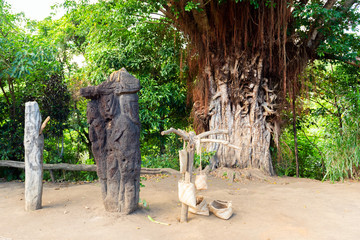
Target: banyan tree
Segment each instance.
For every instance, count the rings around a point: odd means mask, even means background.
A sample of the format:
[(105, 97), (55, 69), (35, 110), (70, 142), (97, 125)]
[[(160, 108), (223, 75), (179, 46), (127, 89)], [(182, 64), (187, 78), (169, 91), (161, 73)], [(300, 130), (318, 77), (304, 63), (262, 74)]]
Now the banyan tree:
[(259, 168), (270, 174), (274, 174), (270, 150), (271, 138), (277, 143), (279, 131), (279, 113), (286, 104), (288, 98), (297, 95), (295, 84), (298, 76), (309, 62), (321, 57), (343, 60), (357, 66), (355, 49), (348, 48), (348, 53), (341, 53), (333, 50), (332, 45), (340, 43), (340, 36), (344, 36), (349, 26), (356, 25), (356, 9), (358, 5), (357, 0), (314, 0), (195, 0), (191, 1), (180, 0), (156, 1), (159, 11), (166, 18), (162, 19), (169, 22), (178, 30), (182, 31), (189, 41), (187, 61), (191, 73), (197, 73), (190, 83), (190, 94), (192, 98), (194, 122), (197, 131), (220, 129), (229, 129), (229, 135), (225, 138), (242, 150), (236, 150), (214, 145), (210, 150), (217, 150), (216, 161), (217, 166)]
[(186, 44), (180, 67), (185, 63), (188, 67), (188, 91), (192, 105), (192, 111), (195, 129), (198, 132), (220, 129), (229, 130), (229, 135), (216, 137), (225, 139), (242, 150), (234, 149), (213, 144), (208, 150), (217, 151), (214, 162), (216, 166), (237, 167), (243, 168), (248, 167), (259, 168), (270, 174), (274, 174), (270, 150), (272, 141), (277, 145), (280, 131), (280, 114), (284, 107), (290, 107), (288, 99), (295, 99), (298, 93), (298, 86), (301, 81), (298, 77), (310, 62), (320, 58), (325, 58), (344, 61), (359, 67), (358, 46), (354, 46), (358, 37), (349, 31), (359, 24), (358, 0), (141, 0), (113, 0), (106, 3), (123, 19), (129, 19), (130, 26), (144, 20), (142, 13), (148, 14), (147, 22), (172, 26), (173, 30), (183, 32)]

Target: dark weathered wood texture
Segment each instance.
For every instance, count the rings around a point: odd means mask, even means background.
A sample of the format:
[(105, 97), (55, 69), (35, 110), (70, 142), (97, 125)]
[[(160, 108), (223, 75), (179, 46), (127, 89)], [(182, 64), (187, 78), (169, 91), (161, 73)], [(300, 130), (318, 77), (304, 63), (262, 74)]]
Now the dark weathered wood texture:
[(97, 173), (100, 180), (104, 204), (107, 211), (119, 211), (128, 214), (137, 209), (139, 198), (140, 176), (141, 161), (140, 150), (140, 124), (138, 112), (138, 97), (136, 92), (140, 90), (140, 85), (139, 80), (132, 76), (124, 68), (111, 74), (108, 80), (97, 86), (92, 86), (80, 89), (81, 95), (92, 100), (88, 103), (87, 112), (87, 117), (89, 125), (89, 134), (92, 145), (92, 149), (97, 166)]

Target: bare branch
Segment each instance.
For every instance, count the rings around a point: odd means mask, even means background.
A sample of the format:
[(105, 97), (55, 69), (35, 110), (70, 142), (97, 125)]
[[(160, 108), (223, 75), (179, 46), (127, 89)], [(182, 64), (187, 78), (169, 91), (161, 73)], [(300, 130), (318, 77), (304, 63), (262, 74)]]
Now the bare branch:
[(344, 61), (344, 63), (346, 63), (352, 66), (360, 68), (360, 64), (358, 60), (358, 62), (348, 61)]
[(50, 116), (48, 116), (42, 124), (39, 132), (39, 135), (41, 135), (43, 131), (50, 119)]
[[(321, 26), (324, 22), (324, 16), (320, 14), (320, 18), (315, 21), (313, 26), (310, 27), (310, 30), (308, 36), (309, 36), (309, 40), (307, 44), (307, 45), (309, 48), (313, 48), (316, 39), (317, 39), (319, 32), (318, 30), (322, 27)], [(325, 9), (331, 9), (337, 1), (338, 0), (328, 0), (323, 7)], [(315, 25), (317, 26), (314, 26)]]
[(206, 137), (210, 135), (219, 134), (228, 134), (228, 130), (223, 130), (217, 129), (219, 130), (208, 131), (200, 134), (195, 137), (199, 139)]
[(185, 141), (189, 141), (189, 135), (185, 134), (187, 133), (179, 129), (177, 130), (173, 128), (168, 129), (170, 130), (163, 131), (162, 130), (161, 135), (167, 135), (171, 133), (174, 133), (178, 135)]

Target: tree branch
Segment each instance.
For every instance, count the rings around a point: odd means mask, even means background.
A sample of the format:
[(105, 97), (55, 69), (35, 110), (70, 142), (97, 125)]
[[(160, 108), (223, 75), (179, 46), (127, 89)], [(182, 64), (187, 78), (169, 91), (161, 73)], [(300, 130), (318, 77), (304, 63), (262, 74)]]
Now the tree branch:
[(317, 58), (320, 59), (337, 60), (350, 65), (355, 67), (360, 68), (360, 57), (355, 57), (355, 59), (351, 60), (343, 58), (345, 57), (338, 56), (331, 54), (325, 53), (323, 57), (318, 56)]
[(11, 104), (9, 98), (6, 93), (0, 81), (0, 86), (3, 93), (5, 97), (9, 107), (10, 107)]
[(191, 11), (193, 15), (195, 21), (200, 33), (207, 33), (210, 29), (210, 27), (207, 14), (206, 13), (206, 9), (204, 9), (205, 5), (203, 1), (204, 0), (197, 0), (197, 2), (201, 4), (200, 6), (202, 7), (202, 11), (195, 9)]
[(161, 24), (165, 25), (170, 26), (171, 24), (167, 22), (158, 22), (148, 21), (144, 21), (145, 23), (154, 24)]
[(195, 137), (199, 139), (206, 137), (210, 135), (217, 134), (228, 134), (228, 130), (224, 130), (218, 129), (219, 130), (208, 131), (200, 134)]
[[(309, 39), (308, 37), (309, 41), (307, 43), (307, 47), (312, 48), (312, 49), (316, 48), (315, 40), (318, 38), (319, 32), (318, 30), (321, 28), (324, 22), (324, 17), (325, 16), (321, 15), (319, 17), (310, 28), (309, 35), (308, 33)], [(328, 0), (323, 7), (325, 9), (331, 9), (337, 1), (338, 0)]]
[(168, 129), (170, 130), (163, 131), (162, 130), (161, 135), (167, 135), (171, 133), (174, 133), (178, 135), (185, 141), (189, 141), (189, 137), (187, 133), (179, 129), (177, 130), (173, 128)]
[(42, 124), (39, 132), (39, 135), (41, 135), (49, 120), (50, 120), (50, 116), (48, 116)]
[(334, 113), (324, 106), (319, 102), (315, 100), (313, 100), (309, 99), (312, 101), (318, 104), (330, 114), (334, 116), (336, 116), (336, 113)]

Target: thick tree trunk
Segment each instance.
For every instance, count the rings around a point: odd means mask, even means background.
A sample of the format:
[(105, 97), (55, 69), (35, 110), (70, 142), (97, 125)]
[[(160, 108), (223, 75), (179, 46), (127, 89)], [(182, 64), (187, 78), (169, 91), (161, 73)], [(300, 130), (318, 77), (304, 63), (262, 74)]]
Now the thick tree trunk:
[(211, 97), (209, 106), (208, 121), (209, 130), (222, 129), (227, 129), (230, 135), (219, 135), (213, 136), (213, 138), (224, 139), (241, 148), (241, 151), (218, 144), (212, 144), (208, 147), (208, 151), (216, 151), (212, 167), (219, 166), (248, 168), (246, 167), (258, 168), (271, 175), (274, 175), (270, 150), (270, 145), (272, 124), (266, 119), (276, 113), (272, 108), (276, 96), (268, 86), (268, 79), (263, 76), (263, 58), (258, 54), (249, 61), (244, 61), (239, 69), (240, 64), (239, 59), (235, 59), (232, 64), (225, 63), (221, 66), (214, 64), (216, 67), (208, 66), (213, 71), (207, 71), (209, 81)]

